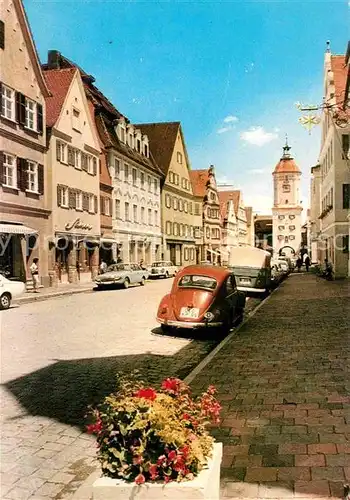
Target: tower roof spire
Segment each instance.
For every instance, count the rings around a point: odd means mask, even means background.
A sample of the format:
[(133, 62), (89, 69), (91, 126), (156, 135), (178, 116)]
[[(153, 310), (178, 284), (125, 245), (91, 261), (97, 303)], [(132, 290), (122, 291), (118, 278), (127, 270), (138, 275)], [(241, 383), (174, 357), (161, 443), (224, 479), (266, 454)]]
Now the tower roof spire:
[(290, 153), (289, 152), (291, 148), (288, 143), (288, 136), (286, 133), (286, 137), (285, 146), (283, 148), (283, 154), (282, 159), (290, 159), (291, 157)]

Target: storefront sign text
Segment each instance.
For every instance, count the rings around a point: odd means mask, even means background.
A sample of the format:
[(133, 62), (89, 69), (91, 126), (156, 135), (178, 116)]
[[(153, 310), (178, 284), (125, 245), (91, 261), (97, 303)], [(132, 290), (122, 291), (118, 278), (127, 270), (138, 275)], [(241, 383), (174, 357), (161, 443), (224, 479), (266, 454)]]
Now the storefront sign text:
[(91, 230), (92, 228), (93, 227), (89, 224), (85, 224), (79, 219), (81, 218), (77, 218), (74, 222), (65, 224), (65, 230), (68, 231), (73, 230), (71, 229), (86, 230)]

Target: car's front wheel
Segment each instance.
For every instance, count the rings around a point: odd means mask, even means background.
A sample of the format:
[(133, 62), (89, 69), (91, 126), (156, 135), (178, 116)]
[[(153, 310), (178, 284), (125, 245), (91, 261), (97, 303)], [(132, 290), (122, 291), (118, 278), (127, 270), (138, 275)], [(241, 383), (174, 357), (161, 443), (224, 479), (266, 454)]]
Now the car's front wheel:
[(123, 281), (123, 285), (124, 289), (128, 289), (130, 284), (130, 282), (128, 278), (125, 278), (124, 283)]
[(7, 309), (10, 307), (11, 301), (11, 297), (9, 293), (5, 293), (1, 295), (0, 300), (0, 309), (3, 310)]

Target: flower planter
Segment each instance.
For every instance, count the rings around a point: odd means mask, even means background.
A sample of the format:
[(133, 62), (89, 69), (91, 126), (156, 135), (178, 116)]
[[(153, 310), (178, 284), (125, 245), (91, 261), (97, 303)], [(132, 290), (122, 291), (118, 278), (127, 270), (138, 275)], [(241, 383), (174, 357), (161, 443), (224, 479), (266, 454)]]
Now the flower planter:
[(138, 485), (121, 480), (104, 477), (97, 479), (93, 485), (93, 500), (198, 500), (202, 499), (211, 500), (218, 500), (220, 489), (220, 468), (222, 457), (222, 443), (215, 443), (214, 445), (212, 458), (208, 461), (208, 466), (204, 469), (191, 481), (163, 483), (146, 483), (142, 485)]

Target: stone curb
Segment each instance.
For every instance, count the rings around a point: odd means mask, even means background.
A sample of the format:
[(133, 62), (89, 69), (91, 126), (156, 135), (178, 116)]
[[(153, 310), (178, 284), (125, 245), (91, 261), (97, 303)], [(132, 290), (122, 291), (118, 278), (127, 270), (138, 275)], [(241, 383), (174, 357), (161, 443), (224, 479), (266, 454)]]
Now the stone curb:
[(18, 305), (44, 301), (52, 298), (83, 293), (89, 293), (93, 292), (93, 287), (88, 287), (90, 288), (85, 288), (73, 290), (68, 290), (55, 292), (50, 294), (41, 294), (39, 291), (39, 294), (34, 294), (34, 292), (32, 296), (26, 296), (13, 300), (13, 305)]

